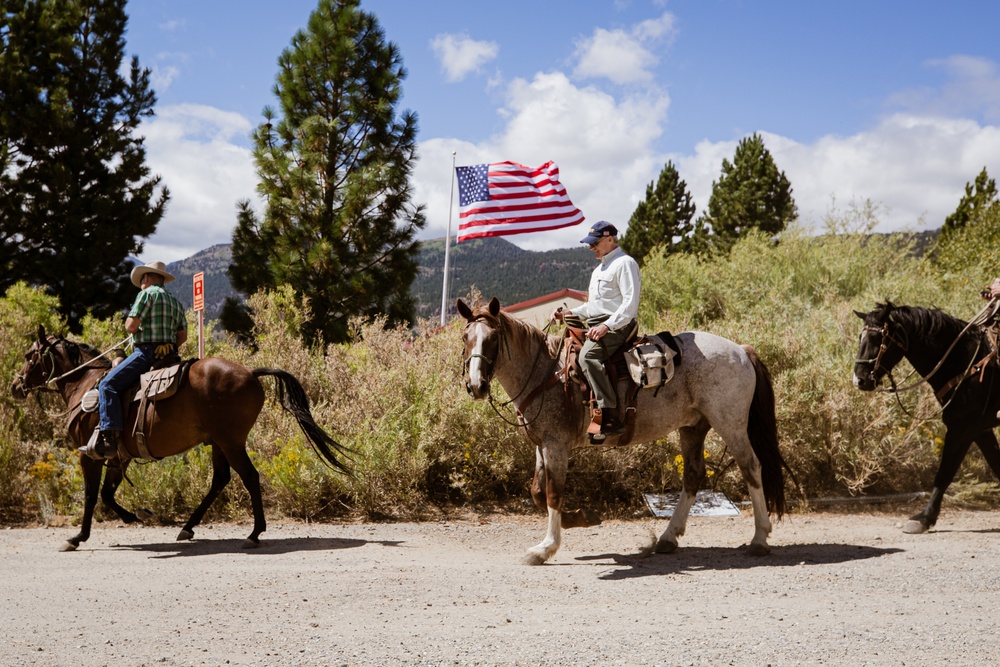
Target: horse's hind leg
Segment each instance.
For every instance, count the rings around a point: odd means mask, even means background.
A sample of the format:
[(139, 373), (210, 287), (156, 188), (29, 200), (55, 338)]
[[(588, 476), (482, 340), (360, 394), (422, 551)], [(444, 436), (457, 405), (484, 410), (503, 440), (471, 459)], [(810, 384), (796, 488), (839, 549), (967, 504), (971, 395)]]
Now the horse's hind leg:
[(208, 509), (231, 479), (230, 465), (220, 448), (212, 444), (212, 457), (213, 475), (209, 491), (183, 527), (177, 537), (177, 541), (191, 540), (194, 536), (194, 528), (199, 525)]
[(249, 458), (244, 441), (236, 445), (226, 446), (216, 443), (219, 448), (224, 447), (224, 453), (229, 463), (240, 477), (250, 496), (254, 519), (254, 526), (252, 532), (244, 543), (244, 548), (254, 548), (259, 546), (259, 535), (266, 530), (266, 522), (264, 514), (259, 478), (259, 474)]
[(753, 556), (763, 556), (770, 553), (770, 547), (767, 541), (772, 529), (765, 496), (763, 489), (761, 465), (753, 449), (745, 427), (733, 433), (720, 432), (736, 462), (748, 487), (754, 513), (755, 533), (747, 550), (747, 554)]
[(704, 448), (704, 440), (710, 428), (707, 420), (703, 419), (694, 425), (679, 428), (680, 443), (684, 466), (682, 491), (678, 502), (667, 528), (658, 540), (655, 549), (657, 553), (671, 553), (677, 549), (679, 537), (684, 534), (689, 511), (695, 500), (698, 491), (705, 477)]

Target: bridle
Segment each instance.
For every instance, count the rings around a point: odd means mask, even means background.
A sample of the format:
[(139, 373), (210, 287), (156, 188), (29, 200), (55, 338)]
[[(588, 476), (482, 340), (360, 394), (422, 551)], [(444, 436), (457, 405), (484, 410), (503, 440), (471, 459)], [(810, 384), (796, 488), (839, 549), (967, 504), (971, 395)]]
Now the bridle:
[(98, 355), (57, 376), (58, 368), (56, 358), (52, 351), (57, 345), (68, 342), (62, 338), (58, 338), (54, 341), (46, 339), (44, 346), (33, 348), (32, 357), (26, 365), (29, 374), (36, 364), (40, 364), (44, 374), (45, 367), (45, 359), (49, 360), (51, 367), (44, 382), (35, 386), (28, 386), (26, 382), (28, 376), (22, 372), (17, 373), (15, 380), (19, 382), (22, 390), (26, 393), (37, 391), (59, 392), (52, 385), (86, 368), (92, 368), (93, 363), (102, 360), (108, 355), (131, 339), (131, 335), (114, 345)]
[[(37, 390), (55, 392), (56, 390), (50, 386), (54, 381), (55, 376), (57, 369), (56, 360), (52, 350), (57, 343), (47, 340), (44, 346), (36, 347), (32, 347), (32, 355), (25, 367), (22, 371), (27, 370), (27, 373), (23, 372), (16, 373), (15, 380), (20, 383), (21, 389), (26, 393)], [(42, 384), (29, 387), (27, 384), (27, 375), (31, 373), (37, 365), (40, 366), (44, 374), (46, 368), (45, 363), (47, 359), (50, 362), (51, 366), (46, 379)]]
[(857, 359), (855, 363), (864, 364), (872, 364), (872, 369), (869, 376), (873, 382), (877, 382), (879, 368), (888, 377), (895, 392), (895, 381), (892, 375), (892, 367), (883, 367), (881, 363), (883, 356), (893, 343), (898, 346), (904, 355), (908, 350), (908, 341), (900, 339), (893, 334), (890, 324), (896, 324), (888, 319), (880, 326), (864, 325), (863, 334), (881, 334), (881, 339), (878, 351), (874, 359)]
[[(463, 358), (463, 374), (467, 374), (472, 359), (478, 358), (488, 366), (488, 373), (484, 374), (484, 379), (487, 384), (492, 383), (497, 361), (501, 352), (506, 352), (507, 358), (510, 358), (510, 344), (501, 320), (487, 312), (481, 312), (466, 323), (466, 329), (478, 321), (483, 320), (498, 333), (500, 343), (496, 359), (491, 359), (486, 355), (474, 352)], [(525, 419), (520, 409), (515, 406), (518, 421), (512, 421), (499, 410), (511, 404), (523, 395), (530, 381), (530, 373), (528, 379), (518, 392), (498, 407), (493, 398), (492, 390), (489, 394), (488, 402), (498, 416), (509, 425), (527, 428), (530, 422)], [(544, 345), (540, 345), (531, 366), (533, 369), (537, 364)], [(537, 393), (533, 391), (528, 396), (529, 400)], [(536, 419), (543, 413), (540, 406)], [(547, 381), (543, 381), (542, 385), (545, 385)]]

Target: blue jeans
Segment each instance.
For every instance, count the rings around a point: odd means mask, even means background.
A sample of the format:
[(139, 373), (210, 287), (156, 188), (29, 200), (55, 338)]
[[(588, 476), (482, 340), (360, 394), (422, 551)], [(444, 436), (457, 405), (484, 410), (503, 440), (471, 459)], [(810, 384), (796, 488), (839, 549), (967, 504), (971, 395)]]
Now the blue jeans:
[(140, 376), (151, 368), (155, 360), (155, 345), (138, 345), (132, 354), (112, 370), (99, 384), (100, 406), (100, 431), (123, 431), (123, 411), (120, 396), (139, 381)]

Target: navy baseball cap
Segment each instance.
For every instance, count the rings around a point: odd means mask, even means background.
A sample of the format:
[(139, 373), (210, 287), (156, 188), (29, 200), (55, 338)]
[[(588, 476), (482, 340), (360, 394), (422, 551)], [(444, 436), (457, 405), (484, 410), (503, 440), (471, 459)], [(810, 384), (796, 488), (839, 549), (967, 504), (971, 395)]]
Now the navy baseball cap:
[(605, 236), (613, 236), (617, 237), (618, 231), (614, 225), (606, 221), (598, 221), (589, 230), (588, 235), (580, 242), (590, 245), (595, 243)]

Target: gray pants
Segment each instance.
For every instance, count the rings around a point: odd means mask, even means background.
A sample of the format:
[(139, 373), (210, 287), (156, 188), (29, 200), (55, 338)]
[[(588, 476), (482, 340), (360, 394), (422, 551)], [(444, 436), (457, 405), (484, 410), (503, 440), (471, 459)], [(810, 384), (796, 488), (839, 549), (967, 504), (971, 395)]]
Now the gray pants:
[[(605, 361), (626, 342), (627, 337), (633, 326), (631, 322), (617, 331), (611, 330), (599, 341), (586, 340), (583, 345), (578, 360), (581, 368), (594, 394), (598, 407), (603, 410), (617, 408), (617, 402), (616, 391), (607, 375), (605, 368)], [(596, 318), (588, 321), (589, 328), (600, 323)]]

